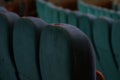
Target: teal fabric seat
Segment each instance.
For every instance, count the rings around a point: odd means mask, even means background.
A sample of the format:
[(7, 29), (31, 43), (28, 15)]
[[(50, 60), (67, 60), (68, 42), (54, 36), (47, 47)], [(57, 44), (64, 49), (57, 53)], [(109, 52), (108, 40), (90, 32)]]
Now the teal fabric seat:
[(83, 2), (79, 0), (78, 4), (78, 8), (81, 13), (87, 13), (87, 8), (88, 10), (87, 4), (86, 4)]
[(44, 15), (45, 9), (45, 5), (46, 5), (45, 1), (41, 0), (36, 0), (36, 6), (38, 15), (41, 19), (45, 19), (45, 13)]
[(19, 19), (19, 16), (18, 15), (11, 12), (6, 12), (4, 13), (0, 13), (0, 80), (16, 80), (18, 79), (17, 74), (17, 72), (13, 57), (12, 41), (12, 35), (13, 25), (15, 22), (15, 21)]
[(51, 3), (47, 2), (46, 3), (44, 7), (44, 16), (43, 20), (44, 20), (48, 23), (52, 23), (53, 21), (53, 8), (52, 10), (53, 5)]
[(115, 20), (119, 20), (120, 18), (120, 14), (115, 12), (112, 13), (112, 18)]
[(105, 16), (111, 18), (111, 11), (107, 9), (102, 9), (104, 13), (103, 16)]
[(90, 5), (89, 8), (88, 13), (89, 11), (89, 14), (95, 15), (96, 9), (95, 8), (97, 7)]
[(92, 28), (92, 25), (95, 18), (95, 16), (89, 14), (87, 15), (82, 14), (84, 15), (79, 16), (78, 24), (79, 22), (78, 27), (78, 28), (84, 32), (91, 40), (92, 37), (92, 30), (91, 32)]
[(49, 2), (46, 2), (44, 9), (44, 17), (45, 15), (44, 20), (48, 23), (59, 23), (60, 22), (59, 17), (59, 13), (61, 9), (61, 8), (56, 7), (56, 6)]
[(51, 16), (52, 22), (53, 23), (60, 23), (60, 14), (59, 14), (62, 9), (62, 8), (57, 7), (52, 4), (50, 7), (52, 10), (52, 15), (51, 13), (52, 18)]
[(68, 23), (68, 15), (69, 15), (71, 11), (67, 9), (61, 9), (61, 11), (59, 13), (60, 23)]
[[(112, 39), (111, 42), (112, 42), (112, 48), (115, 55), (115, 57), (117, 61), (117, 64), (118, 64), (118, 70), (120, 70), (120, 53), (119, 52), (120, 52), (120, 31), (119, 30), (120, 30), (120, 21), (117, 21), (113, 23), (113, 27), (112, 27), (112, 38), (111, 38)], [(120, 71), (119, 71), (120, 72)], [(119, 73), (120, 74), (120, 73)]]
[(73, 25), (77, 27), (78, 26), (78, 22), (79, 16), (82, 14), (79, 12), (73, 12), (71, 11), (69, 15), (68, 13), (68, 24), (69, 24)]
[(113, 22), (114, 21), (109, 18), (103, 17), (101, 18), (99, 18), (94, 21), (93, 26), (93, 38), (94, 44), (98, 53), (98, 54), (100, 58), (99, 61), (100, 59), (100, 65), (102, 66), (103, 70), (104, 71), (100, 71), (105, 75), (105, 79), (108, 80), (119, 80), (120, 78), (117, 68), (116, 60), (112, 51), (112, 47), (110, 42), (110, 38), (111, 34), (110, 35), (111, 27)]
[(50, 22), (51, 23), (58, 23), (59, 22), (58, 15), (58, 8), (54, 5), (51, 3), (46, 4), (48, 5), (48, 10), (49, 8), (48, 12), (49, 11), (46, 16), (49, 14)]
[(39, 52), (39, 39), (41, 31), (47, 24), (47, 23), (42, 20), (38, 18), (30, 17), (25, 17), (23, 18), (22, 18), (15, 23), (13, 35), (13, 43), (14, 55), (15, 61), (18, 71), (20, 79), (21, 80), (41, 80), (41, 76), (39, 64), (39, 56), (38, 58)]
[(94, 51), (91, 44), (89, 40), (84, 33), (74, 26), (73, 26), (66, 24), (56, 24), (54, 25), (50, 25), (42, 30), (40, 41), (40, 54), (39, 52), (40, 65), (42, 77), (43, 80), (96, 80), (95, 73), (96, 68), (95, 67), (95, 60)]
[(77, 15), (73, 12), (71, 11), (69, 15), (68, 16), (68, 24), (70, 24), (76, 26), (77, 26)]
[[(92, 33), (93, 23), (96, 18), (95, 16), (89, 14), (87, 15), (81, 14), (79, 17), (78, 24), (78, 28), (84, 32), (89, 38), (93, 43), (93, 37)], [(97, 53), (96, 49), (95, 47), (96, 59), (96, 66), (97, 70), (100, 70), (101, 72), (102, 68), (99, 62), (99, 57)]]
[(67, 23), (67, 15), (64, 10), (65, 9), (61, 9), (61, 11), (59, 13), (59, 17), (60, 23)]

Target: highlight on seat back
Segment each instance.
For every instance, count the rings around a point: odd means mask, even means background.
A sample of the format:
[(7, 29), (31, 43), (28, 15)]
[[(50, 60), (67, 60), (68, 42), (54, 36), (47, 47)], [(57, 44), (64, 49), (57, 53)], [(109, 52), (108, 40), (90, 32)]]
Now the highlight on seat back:
[(14, 55), (16, 64), (20, 78), (20, 80), (41, 80), (40, 71), (38, 59), (39, 45), (39, 39), (41, 31), (47, 24), (47, 23), (42, 20), (38, 18), (30, 17), (26, 17), (22, 18), (18, 21), (15, 24), (15, 26), (13, 34), (13, 41)]
[(0, 7), (0, 12), (7, 12), (7, 9), (3, 7)]
[(78, 26), (78, 19), (81, 14), (80, 12), (74, 11), (75, 12), (71, 11), (69, 15), (68, 13), (68, 24), (75, 25), (73, 26)]
[(12, 45), (12, 34), (13, 26), (16, 20), (18, 20), (19, 16), (16, 14), (11, 12), (8, 12), (4, 13), (0, 13), (0, 80), (17, 80), (17, 75), (16, 71), (17, 73), (16, 68), (14, 62), (13, 56)]
[(42, 77), (43, 80), (84, 80), (96, 80), (95, 71), (95, 58), (93, 49), (91, 44), (89, 40), (84, 33), (74, 26), (66, 24), (57, 24), (53, 25), (50, 25), (42, 30), (41, 34), (40, 43), (40, 51), (39, 53), (40, 65)]
[(111, 27), (113, 22), (114, 21), (109, 18), (103, 17), (101, 18), (99, 18), (94, 21), (93, 26), (93, 38), (94, 44), (98, 53), (98, 54), (100, 58), (100, 63), (103, 69), (103, 71), (101, 71), (105, 76), (106, 80), (118, 80), (120, 79), (118, 69), (117, 71), (117, 66), (115, 57), (112, 51), (112, 47), (110, 41), (110, 37), (111, 33), (110, 35)]
[(112, 44), (112, 48), (115, 55), (115, 57), (117, 61), (118, 65), (118, 69), (120, 70), (120, 56), (119, 58), (120, 52), (119, 54), (120, 50), (120, 30), (119, 32), (120, 26), (120, 21), (117, 21), (113, 23), (112, 32), (112, 38), (111, 36), (112, 41), (111, 39)]
[(92, 25), (95, 18), (94, 16), (89, 14), (85, 15), (84, 14), (80, 16), (79, 15), (78, 24), (78, 28), (84, 32), (91, 40), (92, 37)]

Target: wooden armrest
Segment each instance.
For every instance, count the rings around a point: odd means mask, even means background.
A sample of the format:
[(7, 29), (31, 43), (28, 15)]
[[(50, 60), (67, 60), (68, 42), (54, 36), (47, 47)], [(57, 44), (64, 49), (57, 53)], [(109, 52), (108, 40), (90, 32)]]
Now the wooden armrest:
[(101, 74), (103, 73), (97, 70), (96, 73), (96, 80), (105, 80), (105, 78), (103, 74)]

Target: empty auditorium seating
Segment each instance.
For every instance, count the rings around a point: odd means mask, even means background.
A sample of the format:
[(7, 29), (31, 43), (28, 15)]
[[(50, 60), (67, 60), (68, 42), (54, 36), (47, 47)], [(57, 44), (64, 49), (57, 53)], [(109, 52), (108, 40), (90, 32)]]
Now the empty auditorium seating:
[(31, 17), (26, 17), (22, 18), (15, 23), (13, 35), (13, 43), (14, 55), (15, 61), (18, 71), (20, 78), (20, 80), (41, 80), (39, 62), (38, 63), (39, 57), (38, 58), (39, 52), (39, 41), (40, 35), (42, 28), (44, 28), (47, 24), (47, 23), (40, 19)]
[(78, 3), (78, 7), (79, 11), (85, 14), (87, 13), (97, 16), (97, 17), (104, 16), (112, 18), (116, 20), (120, 19), (120, 14), (116, 12), (113, 10), (111, 10), (104, 8), (97, 7), (89, 4), (87, 4), (83, 2), (79, 1)]
[[(120, 60), (119, 55), (120, 49), (119, 47), (120, 43), (119, 39), (120, 35), (119, 31), (120, 21), (119, 22), (120, 16), (119, 7), (117, 4), (117, 10), (110, 10), (102, 7), (106, 6), (107, 7), (111, 7), (111, 5), (107, 5), (107, 3), (103, 4), (100, 3), (101, 7), (94, 6), (83, 2), (78, 1), (79, 11), (73, 11), (67, 8), (68, 4), (64, 4), (60, 3), (60, 5), (55, 5), (47, 0), (36, 0), (37, 13), (39, 18), (31, 17), (20, 17), (14, 13), (8, 11), (12, 11), (21, 14), (20, 6), (15, 3), (14, 2), (12, 6), (10, 5), (7, 6), (7, 11), (4, 7), (0, 7), (0, 64), (0, 80), (62, 80), (60, 79), (69, 80), (107, 80), (120, 80)], [(28, 16), (34, 13), (35, 10), (30, 10), (32, 5), (32, 0), (28, 3), (29, 0), (25, 0), (28, 8), (23, 8), (23, 16)], [(71, 8), (73, 7), (70, 1), (69, 7)], [(33, 2), (33, 7), (35, 3)]]
[(16, 67), (14, 62), (13, 53), (12, 38), (13, 24), (14, 26), (15, 21), (19, 19), (19, 16), (17, 14), (10, 12), (3, 12), (5, 13), (0, 13), (0, 80), (17, 80), (18, 76), (17, 78), (17, 72)]
[(42, 30), (40, 41), (40, 54), (39, 52), (40, 65), (42, 77), (43, 80), (82, 80), (80, 79), (89, 80), (96, 80), (95, 77), (95, 60), (94, 51), (91, 44), (89, 40), (84, 33), (74, 26), (65, 24), (56, 24), (54, 25), (50, 25)]

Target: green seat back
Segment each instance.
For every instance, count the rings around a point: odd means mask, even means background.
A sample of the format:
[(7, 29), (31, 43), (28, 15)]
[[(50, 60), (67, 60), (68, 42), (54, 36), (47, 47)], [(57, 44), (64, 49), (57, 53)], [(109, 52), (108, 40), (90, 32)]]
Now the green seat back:
[(77, 27), (78, 26), (78, 22), (79, 16), (82, 14), (79, 12), (73, 12), (71, 11), (69, 15), (68, 13), (68, 24), (69, 24), (73, 25)]
[(44, 19), (47, 23), (51, 23), (52, 22), (51, 15), (52, 15), (52, 11), (50, 7), (50, 4), (46, 2), (45, 1), (44, 12), (44, 16), (43, 21)]
[(13, 36), (13, 43), (14, 55), (17, 68), (19, 73), (20, 79), (21, 80), (41, 80), (40, 69), (38, 59), (39, 61), (39, 56), (38, 58), (39, 52), (39, 39), (42, 28), (43, 28), (47, 25), (46, 22), (43, 21), (37, 18), (29, 17), (27, 18), (22, 18), (18, 21), (15, 24), (15, 26)]
[(45, 5), (45, 1), (41, 0), (36, 0), (36, 5), (38, 16), (42, 19), (46, 18), (44, 17), (45, 15), (44, 16), (45, 9), (44, 8), (46, 4)]
[(115, 20), (119, 20), (120, 18), (120, 14), (116, 12), (113, 12), (112, 14), (112, 18)]
[(106, 9), (102, 9), (104, 13), (103, 16), (109, 17), (110, 18), (111, 17), (111, 13), (110, 10)]
[(62, 8), (57, 7), (53, 5), (51, 6), (52, 12), (52, 18), (50, 18), (54, 21), (51, 23), (60, 23), (60, 12)]
[(94, 52), (93, 50), (90, 42), (84, 33), (74, 26), (73, 26), (66, 24), (57, 24), (55, 25), (51, 25), (43, 29), (42, 34), (41, 32), (40, 45), (40, 51), (39, 55), (40, 59), (40, 64), (41, 72), (43, 80), (95, 80), (95, 67)]
[(69, 15), (71, 11), (67, 9), (61, 9), (61, 11), (59, 13), (60, 23), (68, 23), (68, 15)]
[[(87, 15), (82, 15), (82, 13), (80, 17), (79, 15), (79, 19), (78, 22), (79, 20), (78, 28), (84, 32), (91, 40), (92, 42), (93, 40), (92, 32), (93, 24), (94, 19), (95, 21), (95, 16), (89, 14)], [(97, 51), (96, 54), (96, 66), (98, 70), (102, 70), (101, 67), (101, 65), (100, 65), (98, 56)], [(96, 51), (96, 49), (94, 50)]]
[(88, 9), (87, 4), (83, 3), (85, 2), (80, 1), (78, 4), (78, 8), (81, 13), (87, 13)]
[(95, 8), (97, 7), (90, 5), (89, 8), (88, 13), (89, 11), (89, 14), (95, 15), (96, 9)]
[(78, 27), (81, 31), (82, 30), (91, 40), (92, 35), (92, 31), (91, 33), (92, 28), (92, 24), (95, 18), (93, 15), (87, 14), (89, 15), (83, 15), (79, 16), (78, 24), (79, 22)]
[(99, 18), (94, 21), (93, 26), (93, 38), (94, 44), (98, 53), (98, 54), (100, 58), (100, 63), (103, 69), (103, 71), (101, 71), (105, 76), (106, 80), (118, 80), (120, 79), (119, 76), (117, 69), (117, 66), (115, 58), (113, 53), (112, 53), (110, 41), (110, 34), (112, 22), (112, 20), (108, 18), (104, 17), (103, 18)]
[(119, 32), (120, 26), (120, 21), (115, 21), (117, 22), (114, 22), (112, 29), (112, 45), (113, 51), (115, 55), (118, 65), (118, 69), (120, 70), (120, 55), (119, 57), (120, 53), (119, 55), (120, 49), (120, 30)]
[(98, 7), (94, 7), (95, 13), (95, 15), (96, 17), (105, 16), (104, 13), (103, 8)]
[(0, 80), (17, 80), (18, 76), (17, 78), (17, 72), (14, 62), (13, 56), (12, 41), (12, 35), (13, 25), (18, 18), (19, 18), (18, 15), (15, 14), (11, 12), (7, 12), (5, 13), (0, 13)]

